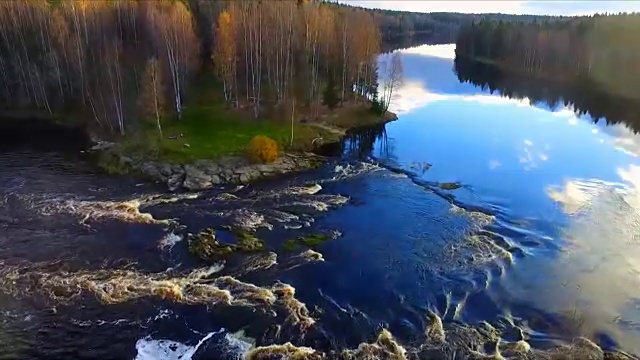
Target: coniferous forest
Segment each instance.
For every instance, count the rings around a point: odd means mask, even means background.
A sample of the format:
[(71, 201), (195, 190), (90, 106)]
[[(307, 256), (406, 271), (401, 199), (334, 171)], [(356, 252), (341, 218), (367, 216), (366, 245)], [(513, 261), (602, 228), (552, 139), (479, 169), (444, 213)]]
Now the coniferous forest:
[(628, 97), (638, 97), (637, 89), (640, 84), (640, 43), (635, 38), (640, 32), (640, 14), (622, 14), (618, 15), (596, 15), (588, 17), (566, 18), (558, 18), (526, 23), (483, 21), (472, 24), (461, 31), (457, 39), (457, 55), (494, 64), (512, 71), (521, 72), (558, 81), (589, 81), (593, 86), (616, 95)]

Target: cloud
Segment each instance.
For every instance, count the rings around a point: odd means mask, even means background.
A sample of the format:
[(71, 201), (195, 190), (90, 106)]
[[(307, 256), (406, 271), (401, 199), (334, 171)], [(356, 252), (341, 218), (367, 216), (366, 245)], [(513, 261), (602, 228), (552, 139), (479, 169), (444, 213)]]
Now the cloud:
[(497, 169), (497, 168), (502, 166), (502, 164), (497, 160), (490, 160), (489, 163), (489, 168), (492, 170)]

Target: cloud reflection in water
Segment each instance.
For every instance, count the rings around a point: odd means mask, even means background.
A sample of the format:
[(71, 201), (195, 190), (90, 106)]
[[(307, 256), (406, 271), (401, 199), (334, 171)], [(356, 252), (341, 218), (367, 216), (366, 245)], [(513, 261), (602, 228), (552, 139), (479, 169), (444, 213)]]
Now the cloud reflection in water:
[(549, 310), (559, 312), (574, 311), (579, 320), (581, 332), (595, 336), (604, 326), (621, 342), (623, 347), (635, 351), (640, 351), (640, 345), (635, 341), (640, 334), (640, 315), (636, 309), (640, 299), (637, 291), (640, 287), (640, 212), (640, 166), (631, 165), (616, 170), (621, 182), (609, 182), (593, 179), (571, 179), (562, 186), (552, 186), (547, 189), (548, 196), (561, 205), (564, 212), (569, 216), (568, 223), (562, 230), (562, 240), (566, 241), (561, 258), (554, 262), (548, 273), (541, 269), (542, 274), (559, 280), (545, 283), (544, 289), (535, 289), (529, 292), (530, 299), (545, 305)]

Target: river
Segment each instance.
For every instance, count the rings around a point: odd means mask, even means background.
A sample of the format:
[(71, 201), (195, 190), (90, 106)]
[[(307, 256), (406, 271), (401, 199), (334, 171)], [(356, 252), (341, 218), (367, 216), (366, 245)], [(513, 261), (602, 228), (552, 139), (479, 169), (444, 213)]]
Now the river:
[[(585, 359), (604, 350), (640, 354), (640, 307), (636, 289), (640, 288), (640, 138), (632, 129), (632, 108), (626, 112), (601, 101), (591, 112), (610, 117), (596, 122), (582, 102), (579, 110), (568, 99), (593, 99), (585, 95), (565, 94), (544, 83), (535, 86), (455, 61), (453, 45), (423, 46), (401, 50), (405, 76), (391, 108), (400, 118), (392, 123), (351, 133), (338, 150), (342, 155), (320, 169), (246, 187), (225, 187), (201, 193), (168, 194), (162, 187), (98, 173), (76, 149), (9, 148), (0, 153), (0, 359), (199, 359), (274, 358), (285, 353), (294, 358), (386, 358), (463, 359), (473, 356), (501, 354), (506, 357)], [(227, 225), (253, 232), (267, 244), (264, 252), (235, 256), (213, 264), (197, 260), (188, 253), (188, 235)], [(312, 247), (287, 240), (320, 233), (331, 239)]]

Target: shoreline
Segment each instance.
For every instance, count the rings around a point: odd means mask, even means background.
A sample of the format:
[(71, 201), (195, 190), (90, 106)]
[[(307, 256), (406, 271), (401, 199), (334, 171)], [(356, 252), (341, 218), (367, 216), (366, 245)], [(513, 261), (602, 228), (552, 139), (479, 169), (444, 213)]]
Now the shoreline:
[[(280, 156), (275, 162), (268, 164), (251, 163), (245, 155), (227, 155), (212, 159), (203, 158), (190, 162), (173, 163), (149, 158), (139, 153), (129, 153), (122, 150), (118, 143), (105, 142), (94, 138), (94, 144), (89, 151), (97, 156), (97, 164), (107, 172), (116, 173), (124, 175), (138, 175), (149, 181), (166, 185), (169, 191), (200, 191), (223, 185), (245, 185), (262, 180), (275, 178), (279, 176), (314, 169), (325, 163), (328, 158), (311, 151), (282, 151)], [(333, 124), (326, 122), (313, 122), (304, 124), (309, 127), (320, 130), (324, 135), (319, 138), (322, 146), (330, 145), (341, 142), (348, 132), (355, 131), (359, 128), (374, 125), (384, 125), (398, 119), (396, 114), (388, 111), (385, 115), (370, 118), (365, 121), (358, 121), (347, 125)]]

